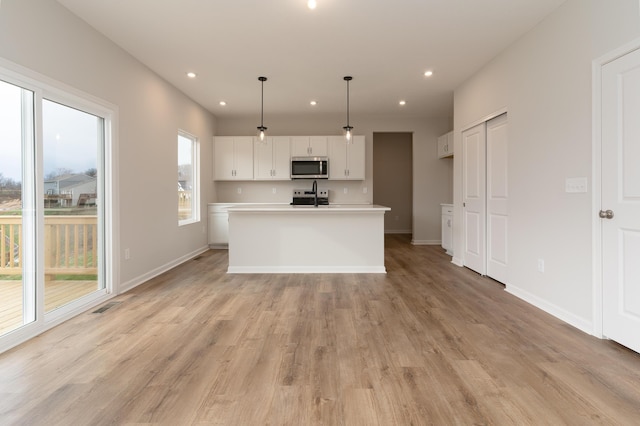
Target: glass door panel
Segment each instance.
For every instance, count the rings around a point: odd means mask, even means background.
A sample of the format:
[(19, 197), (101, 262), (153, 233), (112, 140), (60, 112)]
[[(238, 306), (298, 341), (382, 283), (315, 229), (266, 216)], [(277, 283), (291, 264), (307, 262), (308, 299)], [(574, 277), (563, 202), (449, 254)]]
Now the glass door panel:
[(0, 80), (0, 337), (35, 320), (35, 277), (33, 271), (33, 256), (24, 250), (33, 244), (34, 227), (33, 212), (33, 185), (28, 184), (33, 181), (22, 176), (30, 176), (33, 171), (32, 155), (34, 143), (33, 134), (33, 114), (34, 96), (32, 92)]
[(43, 103), (43, 149), (44, 203), (44, 297), (45, 313), (58, 308), (104, 288), (104, 282), (100, 278), (98, 261), (102, 242), (99, 223), (101, 218), (100, 181), (102, 168), (99, 163), (104, 139), (104, 120), (100, 117), (45, 99)]

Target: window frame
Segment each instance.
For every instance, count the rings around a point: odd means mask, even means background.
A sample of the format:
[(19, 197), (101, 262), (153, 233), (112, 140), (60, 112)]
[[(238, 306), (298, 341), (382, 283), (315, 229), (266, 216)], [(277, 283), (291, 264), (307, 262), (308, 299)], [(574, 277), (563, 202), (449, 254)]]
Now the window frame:
[[(186, 131), (179, 129), (176, 141), (177, 141), (177, 159), (176, 163), (178, 168), (180, 167), (179, 160), (180, 139), (182, 138), (191, 141), (191, 164), (192, 168), (191, 185), (191, 195), (190, 199), (191, 205), (191, 216), (181, 220), (179, 215), (180, 209), (179, 197), (177, 197), (178, 203), (178, 227), (201, 222), (200, 209), (200, 145), (198, 137)], [(179, 196), (180, 190), (177, 189)]]

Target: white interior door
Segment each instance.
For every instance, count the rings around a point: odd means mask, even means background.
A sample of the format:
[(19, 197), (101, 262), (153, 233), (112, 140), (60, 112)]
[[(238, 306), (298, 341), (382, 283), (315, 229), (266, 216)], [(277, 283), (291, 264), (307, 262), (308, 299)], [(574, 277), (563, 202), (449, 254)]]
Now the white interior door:
[(469, 268), (483, 275), (486, 275), (486, 242), (485, 238), (486, 208), (486, 131), (485, 122), (462, 132), (463, 156), (463, 215), (464, 237), (464, 265)]
[(602, 66), (602, 173), (601, 177), (602, 191), (602, 237), (603, 335), (640, 353), (640, 159), (640, 49)]
[(486, 152), (487, 172), (486, 191), (487, 213), (487, 276), (503, 283), (507, 283), (508, 233), (508, 198), (507, 175), (508, 125), (506, 113), (486, 122)]

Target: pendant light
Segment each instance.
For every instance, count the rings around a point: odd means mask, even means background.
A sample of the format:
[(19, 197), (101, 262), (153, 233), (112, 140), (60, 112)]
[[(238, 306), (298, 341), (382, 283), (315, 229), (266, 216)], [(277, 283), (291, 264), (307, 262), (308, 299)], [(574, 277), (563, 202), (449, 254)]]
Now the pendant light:
[(268, 80), (267, 79), (266, 77), (261, 76), (257, 78), (261, 83), (261, 125), (257, 127), (258, 131), (258, 137), (260, 142), (266, 142), (266, 133), (267, 127), (264, 126), (263, 119), (263, 114), (264, 108), (263, 104), (264, 96), (264, 81)]
[(350, 76), (345, 76), (344, 79), (347, 83), (347, 125), (343, 127), (344, 131), (344, 135), (347, 143), (351, 143), (352, 141), (352, 132), (353, 128), (349, 123), (349, 83), (352, 79), (352, 77)]

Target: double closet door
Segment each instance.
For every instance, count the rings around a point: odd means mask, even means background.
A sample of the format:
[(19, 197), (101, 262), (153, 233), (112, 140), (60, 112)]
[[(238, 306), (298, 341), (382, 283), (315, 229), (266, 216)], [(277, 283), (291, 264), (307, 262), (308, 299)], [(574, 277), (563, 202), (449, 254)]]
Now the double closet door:
[(507, 113), (477, 125), (462, 132), (463, 158), (463, 193), (464, 265), (482, 275), (486, 275), (503, 283), (507, 283), (508, 245), (508, 169), (507, 165), (508, 131)]

